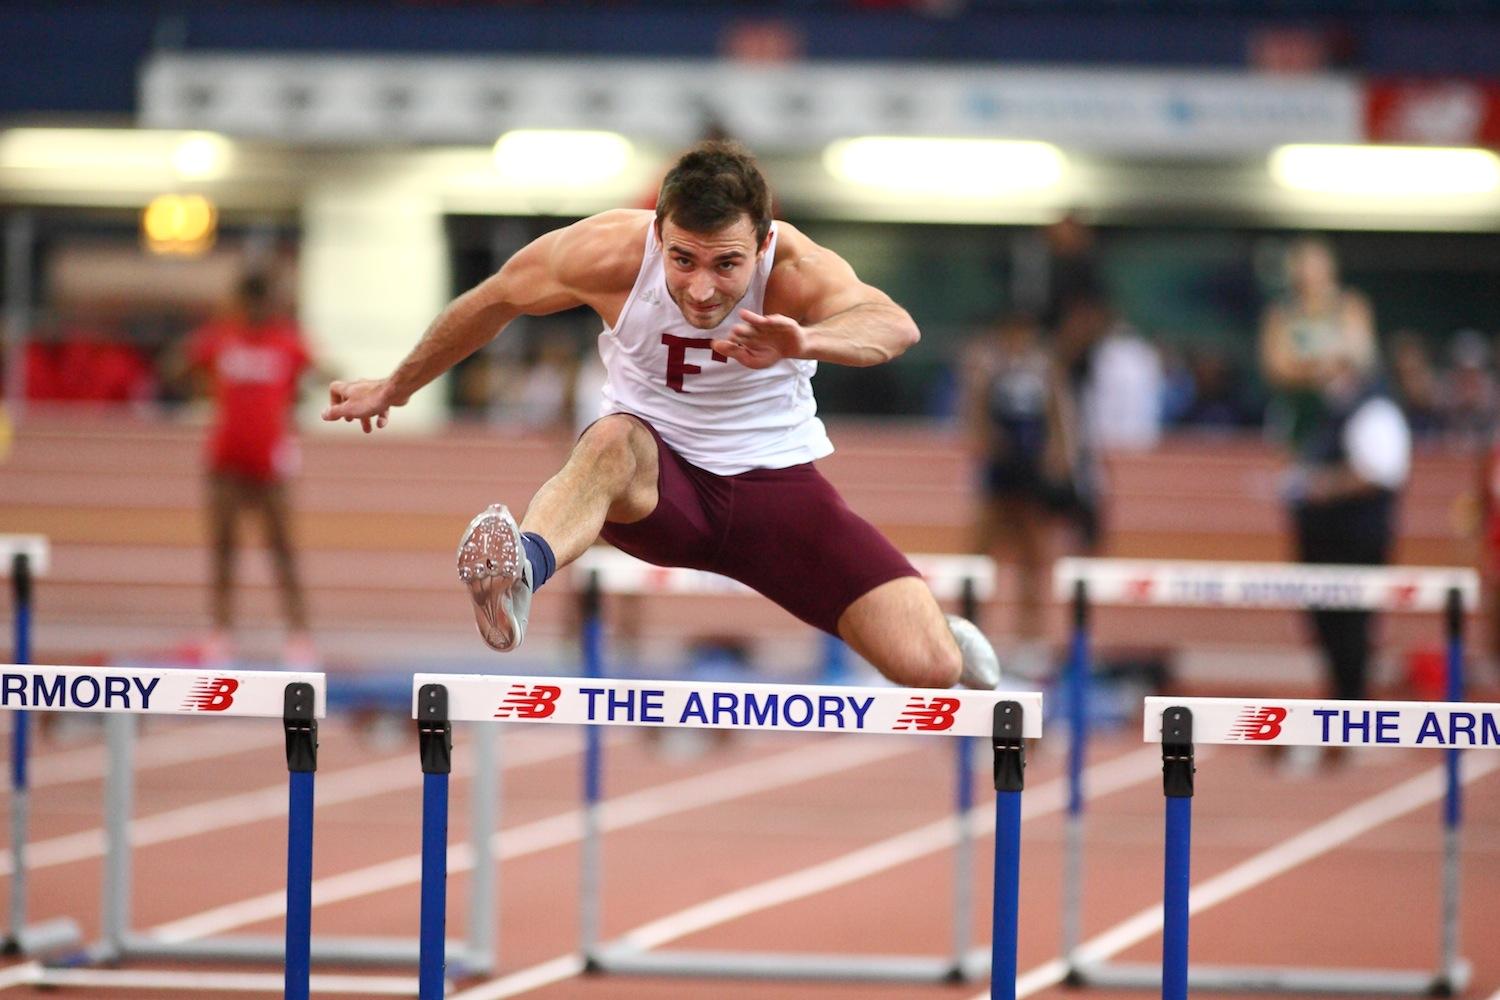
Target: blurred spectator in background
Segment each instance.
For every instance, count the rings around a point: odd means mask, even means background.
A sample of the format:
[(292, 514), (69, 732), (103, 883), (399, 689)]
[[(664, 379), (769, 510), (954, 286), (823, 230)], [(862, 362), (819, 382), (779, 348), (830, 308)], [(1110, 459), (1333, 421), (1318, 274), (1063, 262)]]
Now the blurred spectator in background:
[(150, 365), (142, 353), (125, 340), (103, 313), (81, 308), (63, 310), (55, 322), (43, 325), (34, 331), (26, 346), (26, 397), (35, 401), (115, 403), (146, 402), (155, 397), (156, 381)]
[(1446, 419), (1450, 440), (1461, 448), (1483, 449), (1489, 445), (1500, 406), (1500, 394), (1491, 365), (1492, 353), (1486, 338), (1478, 330), (1464, 329), (1454, 334), (1448, 350), (1451, 367), (1448, 373), (1445, 393)]
[(1243, 374), (1222, 351), (1209, 346), (1197, 346), (1186, 351), (1184, 363), (1189, 390), (1172, 420), (1179, 426), (1226, 431), (1255, 426), (1259, 423), (1260, 413), (1255, 400), (1249, 395)]
[(1055, 330), (1060, 327), (1068, 310), (1075, 302), (1101, 300), (1105, 293), (1094, 233), (1077, 212), (1069, 212), (1043, 230), (1046, 252), (1045, 294), (1041, 320), (1046, 329)]
[(1099, 463), (1098, 444), (1093, 437), (1095, 425), (1086, 411), (1097, 362), (1097, 349), (1108, 333), (1114, 319), (1112, 310), (1100, 294), (1088, 294), (1075, 299), (1065, 308), (1054, 332), (1056, 362), (1064, 373), (1066, 386), (1074, 416), (1074, 443), (1070, 475), (1062, 505), (1066, 515), (1077, 531), (1080, 547), (1086, 553), (1097, 552), (1102, 545), (1104, 528), (1101, 504), (1102, 470)]
[(1364, 295), (1340, 286), (1336, 259), (1331, 246), (1321, 239), (1306, 237), (1292, 243), (1286, 257), (1288, 295), (1270, 306), (1263, 314), (1259, 344), (1263, 374), (1274, 395), (1267, 424), (1296, 451), (1322, 419), (1326, 384), (1333, 369), (1351, 369), (1360, 379), (1372, 375), (1377, 358), (1373, 314)]
[(1052, 666), (1046, 645), (1044, 610), (1048, 595), (1047, 571), (1059, 497), (1065, 492), (1072, 465), (1074, 436), (1071, 401), (1064, 376), (1043, 344), (1037, 322), (1029, 315), (1013, 314), (1002, 319), (967, 351), (964, 364), (966, 425), (972, 453), (980, 464), (982, 498), (976, 535), (976, 550), (1001, 562), (1013, 562), (1017, 572), (1019, 614), (1016, 630), (1017, 644), (1007, 662), (1017, 675), (1034, 680), (1044, 678)]
[(579, 358), (571, 335), (565, 329), (549, 328), (542, 331), (537, 341), (533, 357), (513, 386), (509, 402), (514, 417), (526, 427), (538, 430), (554, 430), (566, 433), (571, 431), (574, 425), (575, 391), (579, 367)]
[(1160, 353), (1131, 325), (1110, 311), (1105, 319), (1105, 333), (1094, 348), (1092, 361), (1082, 400), (1081, 411), (1089, 429), (1088, 438), (1102, 450), (1146, 450), (1157, 446), (1161, 436), (1165, 378)]
[[(1411, 456), (1411, 433), (1399, 407), (1381, 391), (1366, 367), (1353, 357), (1345, 356), (1325, 366), (1317, 420), (1304, 432), (1288, 487), (1298, 560), (1311, 564), (1379, 565), (1388, 562), (1393, 545), (1397, 494), (1408, 478)], [(1311, 611), (1310, 617), (1328, 672), (1328, 696), (1339, 699), (1368, 698), (1367, 674), (1370, 649), (1371, 611)]]
[(1500, 419), (1491, 424), (1488, 440), (1474, 449), (1477, 477), (1475, 495), (1478, 499), (1477, 510), (1478, 516), (1474, 524), (1478, 544), (1475, 548), (1476, 560), (1483, 581), (1487, 652), (1493, 668), (1500, 673)]
[(210, 538), (212, 543), (213, 594), (212, 609), (213, 630), (204, 645), (203, 658), (210, 663), (232, 659), (233, 596), (239, 515), (248, 508), (260, 514), (273, 560), (288, 628), (282, 662), (292, 668), (315, 666), (317, 657), (309, 630), (306, 605), (294, 555), (287, 482), (299, 467), (298, 449), (289, 424), (300, 377), (313, 363), (295, 321), (275, 313), (269, 279), (258, 272), (242, 278), (231, 310), (190, 334), (185, 363), (210, 382), (216, 417), (207, 445)]
[(1401, 330), (1392, 336), (1390, 342), (1390, 359), (1392, 380), (1395, 396), (1410, 426), (1414, 439), (1421, 440), (1433, 439), (1441, 435), (1445, 424), (1445, 411), (1443, 387), (1428, 352), (1424, 337), (1415, 331)]

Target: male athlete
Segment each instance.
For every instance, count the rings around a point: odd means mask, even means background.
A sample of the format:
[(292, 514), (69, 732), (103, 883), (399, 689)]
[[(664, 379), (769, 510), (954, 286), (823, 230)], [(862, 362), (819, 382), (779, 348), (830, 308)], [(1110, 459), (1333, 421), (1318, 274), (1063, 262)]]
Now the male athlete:
[(833, 450), (816, 410), (810, 380), (818, 362), (864, 366), (890, 361), (920, 338), (911, 316), (884, 293), (860, 281), (847, 263), (785, 223), (772, 223), (769, 188), (750, 155), (733, 143), (707, 142), (684, 154), (663, 180), (657, 210), (612, 210), (544, 235), (518, 252), (497, 273), (450, 303), (390, 377), (332, 384), (324, 420), (359, 420), (366, 432), (385, 425), (389, 410), (475, 350), (519, 315), (543, 315), (586, 304), (602, 317), (600, 349), (607, 373), (602, 417), (582, 434), (564, 467), (535, 494), (519, 526), (504, 506), (493, 505), (474, 519), (459, 544), (457, 573), (472, 595), (481, 637), (496, 650), (516, 649), (524, 637), (532, 593), (600, 537), (646, 562), (714, 571), (750, 586), (806, 622), (840, 637), (893, 682), (914, 687), (995, 687), (1000, 673), (991, 645), (971, 622), (944, 614), (915, 569), (881, 534), (851, 511), (812, 463)]

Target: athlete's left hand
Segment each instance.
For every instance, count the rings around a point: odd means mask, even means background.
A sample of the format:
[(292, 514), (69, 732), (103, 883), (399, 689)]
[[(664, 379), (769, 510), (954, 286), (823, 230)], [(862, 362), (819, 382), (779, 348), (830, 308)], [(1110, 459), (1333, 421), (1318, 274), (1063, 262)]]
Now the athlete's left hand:
[(807, 345), (808, 335), (806, 328), (791, 318), (780, 315), (763, 316), (748, 310), (740, 310), (740, 321), (734, 325), (728, 338), (711, 342), (715, 351), (753, 369), (763, 369), (785, 358), (798, 358), (803, 356)]

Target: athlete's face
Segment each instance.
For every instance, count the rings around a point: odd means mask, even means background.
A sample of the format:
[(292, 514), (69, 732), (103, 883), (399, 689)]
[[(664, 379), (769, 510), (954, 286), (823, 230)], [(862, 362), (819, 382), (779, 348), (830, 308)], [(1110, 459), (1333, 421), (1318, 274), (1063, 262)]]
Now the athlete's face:
[(662, 220), (659, 232), (665, 258), (665, 274), (668, 293), (688, 322), (695, 328), (708, 330), (719, 326), (745, 294), (754, 274), (756, 262), (766, 246), (757, 246), (755, 228), (747, 213), (731, 225), (714, 232), (700, 233), (681, 228), (670, 219)]

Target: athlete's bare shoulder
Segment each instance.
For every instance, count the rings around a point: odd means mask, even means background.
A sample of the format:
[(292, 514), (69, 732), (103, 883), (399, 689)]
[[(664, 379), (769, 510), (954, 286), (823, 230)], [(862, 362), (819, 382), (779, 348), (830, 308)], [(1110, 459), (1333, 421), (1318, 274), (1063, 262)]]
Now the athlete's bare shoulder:
[(838, 254), (820, 245), (788, 223), (778, 221), (776, 252), (767, 286), (765, 308), (767, 312), (790, 316), (800, 321), (812, 314), (823, 314), (831, 304), (847, 305), (860, 301), (889, 301), (884, 293), (861, 282), (849, 264)]
[(636, 281), (642, 262), (647, 228), (652, 224), (655, 215), (650, 210), (616, 209), (594, 215), (555, 232), (550, 254), (554, 272), (561, 282), (585, 297), (628, 293)]

